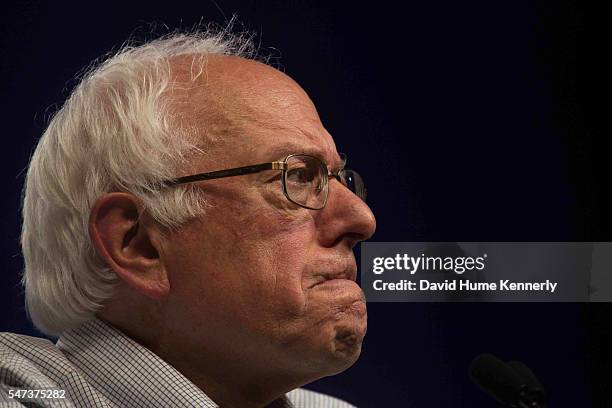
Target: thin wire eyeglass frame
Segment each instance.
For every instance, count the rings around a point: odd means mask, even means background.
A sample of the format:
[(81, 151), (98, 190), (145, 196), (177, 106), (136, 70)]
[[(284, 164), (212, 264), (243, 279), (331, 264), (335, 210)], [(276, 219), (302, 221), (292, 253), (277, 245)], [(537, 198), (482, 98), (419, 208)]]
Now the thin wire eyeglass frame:
[[(303, 154), (292, 154), (287, 156), (281, 161), (276, 161), (245, 166), (185, 176), (165, 181), (163, 184), (169, 187), (182, 184), (252, 174), (269, 170), (280, 170), (282, 173), (282, 186), (285, 197), (291, 202), (301, 207), (313, 210), (319, 210), (325, 207), (329, 193), (328, 192), (329, 177), (333, 177), (346, 187), (365, 202), (367, 194), (362, 178), (356, 171), (344, 167), (346, 160), (345, 154), (340, 154), (343, 165), (340, 169), (330, 172), (327, 169), (327, 165), (320, 159), (314, 156)], [(318, 207), (312, 207), (296, 201), (290, 195), (287, 188), (287, 171), (289, 168), (288, 160), (303, 157), (315, 160), (321, 168), (321, 174), (323, 177), (323, 187), (325, 194), (322, 204)], [(359, 188), (351, 189), (348, 184), (347, 177), (351, 177), (353, 174), (353, 183), (360, 184)]]

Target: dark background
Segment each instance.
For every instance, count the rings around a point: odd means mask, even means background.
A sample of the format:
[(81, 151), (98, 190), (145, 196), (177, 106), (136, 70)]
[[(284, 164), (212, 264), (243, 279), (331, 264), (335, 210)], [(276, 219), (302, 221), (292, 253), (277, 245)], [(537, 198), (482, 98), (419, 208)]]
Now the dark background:
[[(201, 21), (224, 22), (236, 12), (245, 29), (254, 31), (265, 53), (273, 52), (282, 68), (308, 91), (340, 150), (349, 154), (350, 164), (364, 175), (369, 189), (369, 203), (379, 221), (374, 241), (612, 241), (609, 155), (605, 142), (611, 133), (598, 121), (612, 101), (601, 85), (612, 70), (605, 62), (610, 34), (605, 11), (561, 1), (444, 1), (410, 2), (212, 1), (176, 2), (121, 2), (53, 4), (35, 1), (5, 3), (0, 32), (3, 197), (0, 218), (1, 231), (2, 311), (0, 330), (37, 334), (26, 321), (18, 278), (22, 265), (19, 248), (19, 199), (28, 158), (50, 115), (71, 91), (74, 75), (93, 60), (125, 41), (130, 34), (165, 33), (167, 28), (189, 28)], [(551, 407), (612, 407), (609, 380), (611, 330), (608, 304), (370, 304), (369, 328), (360, 361), (344, 374), (318, 381), (309, 387), (339, 396), (359, 406), (492, 407), (496, 403), (470, 383), (466, 373), (470, 360), (483, 351), (528, 363), (549, 391)]]

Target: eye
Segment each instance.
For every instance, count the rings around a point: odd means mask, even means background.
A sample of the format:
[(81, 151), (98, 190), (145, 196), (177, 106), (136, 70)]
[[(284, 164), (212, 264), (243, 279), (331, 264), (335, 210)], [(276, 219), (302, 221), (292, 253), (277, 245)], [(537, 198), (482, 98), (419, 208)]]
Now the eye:
[(292, 168), (287, 170), (287, 181), (294, 184), (307, 184), (313, 182), (317, 177), (318, 172), (314, 169), (305, 166), (301, 167)]

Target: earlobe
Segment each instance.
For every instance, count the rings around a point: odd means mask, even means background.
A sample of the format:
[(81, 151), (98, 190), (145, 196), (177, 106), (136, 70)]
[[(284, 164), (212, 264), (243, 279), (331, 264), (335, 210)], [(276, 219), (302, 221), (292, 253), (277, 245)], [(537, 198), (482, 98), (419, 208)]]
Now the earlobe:
[(89, 235), (98, 254), (117, 274), (129, 287), (148, 297), (156, 299), (162, 298), (168, 294), (170, 289), (169, 281), (159, 249), (160, 237), (158, 230), (145, 219), (141, 205), (135, 197), (128, 193), (113, 192), (98, 198), (91, 209), (89, 223)]

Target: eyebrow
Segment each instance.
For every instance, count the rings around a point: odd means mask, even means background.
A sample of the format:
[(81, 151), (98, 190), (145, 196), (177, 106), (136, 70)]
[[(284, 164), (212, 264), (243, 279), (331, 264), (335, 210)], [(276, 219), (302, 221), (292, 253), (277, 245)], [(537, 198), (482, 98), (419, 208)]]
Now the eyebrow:
[(321, 158), (323, 157), (322, 152), (318, 149), (310, 147), (299, 146), (299, 145), (292, 143), (281, 143), (270, 148), (266, 153), (266, 157), (275, 160), (281, 159), (288, 155), (293, 154), (307, 154)]
[(328, 163), (323, 152), (319, 149), (315, 147), (308, 147), (302, 146), (292, 143), (282, 143), (284, 144), (277, 145), (271, 148), (265, 155), (273, 160), (280, 160), (291, 154), (304, 154), (316, 157), (333, 168), (342, 167), (343, 163), (339, 157), (334, 157), (331, 163)]

